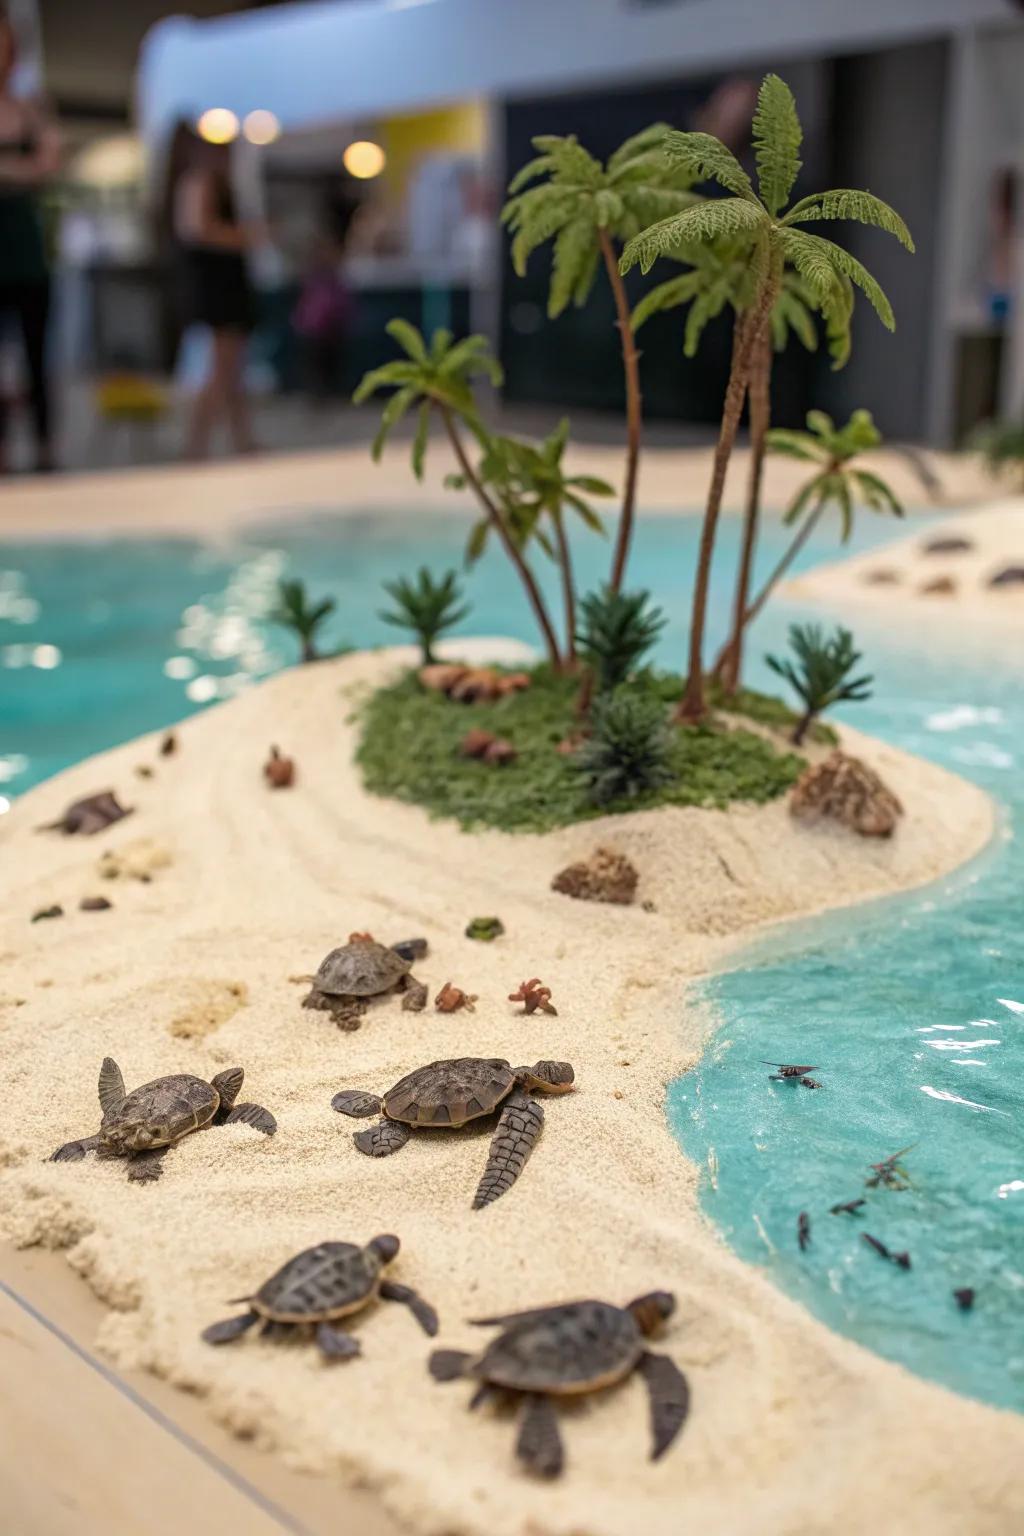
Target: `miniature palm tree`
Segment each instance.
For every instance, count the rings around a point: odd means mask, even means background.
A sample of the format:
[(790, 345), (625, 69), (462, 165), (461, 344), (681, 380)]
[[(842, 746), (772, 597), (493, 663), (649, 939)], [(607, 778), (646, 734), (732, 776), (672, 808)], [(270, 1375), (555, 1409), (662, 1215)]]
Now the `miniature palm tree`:
[(896, 495), (881, 476), (856, 464), (858, 456), (881, 445), (882, 438), (867, 410), (856, 410), (845, 427), (837, 429), (828, 414), (814, 410), (807, 414), (808, 431), (772, 430), (767, 435), (767, 449), (810, 463), (814, 467), (808, 480), (795, 495), (783, 517), (784, 524), (798, 526), (795, 535), (760, 590), (744, 611), (741, 633), (754, 621), (825, 513), (832, 506), (840, 513), (840, 540), (846, 544), (852, 533), (856, 504), (864, 502), (872, 511), (902, 517), (905, 510)]
[[(613, 496), (613, 488), (601, 479), (586, 475), (566, 476), (562, 461), (568, 440), (569, 422), (565, 417), (539, 447), (508, 437), (498, 436), (489, 439), (480, 468), (480, 477), (500, 502), (506, 522), (522, 547), (534, 536), (559, 566), (562, 583), (566, 634), (565, 659), (570, 665), (575, 659), (576, 617), (575, 585), (570, 547), (565, 524), (566, 511), (573, 511), (591, 531), (604, 534), (604, 525), (584, 496)], [(472, 561), (483, 552), (491, 524), (484, 518), (471, 533), (467, 554)], [(546, 524), (550, 524), (552, 537), (547, 537)]]
[(320, 659), (316, 646), (316, 634), (336, 606), (335, 599), (326, 598), (315, 604), (308, 602), (304, 581), (296, 580), (280, 580), (278, 587), (277, 602), (268, 615), (271, 622), (290, 630), (298, 637), (301, 647), (301, 659), (305, 664)]
[(667, 621), (660, 608), (650, 606), (650, 592), (623, 593), (610, 587), (587, 594), (581, 604), (582, 624), (577, 640), (581, 657), (591, 669), (600, 695), (609, 692), (626, 682), (655, 644)]
[(760, 196), (740, 164), (721, 141), (705, 133), (666, 132), (661, 144), (670, 162), (695, 175), (719, 182), (732, 196), (708, 200), (657, 222), (627, 243), (620, 265), (625, 273), (637, 262), (646, 273), (658, 258), (683, 247), (734, 237), (745, 245), (754, 298), (749, 307), (749, 320), (736, 338), (704, 519), (692, 609), (688, 678), (678, 717), (688, 721), (699, 720), (705, 712), (703, 646), (710, 570), (726, 474), (757, 349), (775, 306), (787, 260), (810, 285), (828, 318), (848, 310), (849, 282), (862, 290), (887, 328), (895, 328), (891, 306), (879, 284), (859, 261), (836, 244), (794, 226), (817, 220), (851, 219), (888, 230), (909, 249), (914, 249), (908, 229), (892, 208), (869, 193), (843, 189), (804, 197), (784, 212), (799, 170), (802, 131), (791, 91), (779, 77), (769, 73), (762, 84), (752, 126)]
[[(623, 580), (633, 530), (642, 423), (639, 359), (631, 327), (629, 305), (618, 264), (617, 247), (647, 226), (698, 201), (689, 188), (695, 176), (686, 166), (669, 163), (659, 146), (668, 128), (657, 124), (626, 141), (603, 166), (574, 137), (540, 136), (532, 141), (540, 155), (521, 169), (508, 186), (510, 196), (501, 216), (512, 234), (512, 261), (521, 277), (532, 250), (550, 240), (555, 241), (548, 316), (555, 319), (571, 302), (580, 307), (588, 300), (602, 260), (612, 290), (620, 335), (626, 391), (627, 453), (621, 514), (611, 573), (611, 586), (618, 590)], [(546, 176), (541, 185), (528, 185)]]
[(616, 800), (633, 799), (663, 787), (675, 777), (672, 762), (673, 737), (666, 721), (664, 707), (655, 699), (627, 688), (619, 688), (595, 701), (592, 709), (590, 733), (576, 753), (573, 761), (587, 783), (589, 799), (596, 805), (605, 805)]
[(436, 581), (426, 567), (421, 567), (415, 581), (404, 578), (383, 582), (383, 588), (395, 603), (394, 611), (380, 611), (379, 617), (386, 623), (412, 631), (420, 644), (422, 663), (427, 666), (436, 660), (433, 651), (434, 642), (466, 617), (470, 611), (469, 605), (461, 603), (462, 594), (455, 570), (448, 570), (441, 579)]
[(412, 467), (417, 478), (422, 479), (432, 411), (439, 414), (457, 460), (464, 483), (471, 488), (518, 574), (542, 633), (552, 665), (559, 666), (560, 659), (557, 639), (543, 598), (529, 565), (497, 506), (470, 462), (460, 429), (465, 425), (486, 448), (488, 439), (477, 412), (472, 380), (482, 374), (497, 386), (503, 377), (499, 363), (488, 354), (488, 343), (483, 336), (471, 336), (455, 343), (447, 330), (434, 331), (429, 347), (421, 333), (405, 320), (393, 320), (385, 327), (407, 355), (367, 372), (353, 395), (354, 403), (362, 403), (382, 388), (394, 388), (384, 407), (381, 424), (371, 451), (378, 460), (389, 432), (414, 404), (418, 409), (418, 424), (412, 447)]
[(827, 637), (819, 624), (790, 625), (789, 640), (796, 661), (766, 656), (767, 665), (788, 682), (804, 705), (804, 710), (795, 727), (791, 739), (794, 745), (800, 746), (816, 717), (824, 710), (840, 702), (863, 700), (871, 696), (872, 675), (849, 676), (861, 661), (861, 654), (855, 649), (852, 633), (840, 626)]

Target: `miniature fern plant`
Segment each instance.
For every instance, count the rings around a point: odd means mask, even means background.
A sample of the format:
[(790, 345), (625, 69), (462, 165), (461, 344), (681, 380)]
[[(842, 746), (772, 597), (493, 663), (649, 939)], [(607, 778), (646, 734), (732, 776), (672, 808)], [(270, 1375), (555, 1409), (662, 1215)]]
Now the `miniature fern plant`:
[(770, 73), (762, 83), (752, 124), (758, 179), (757, 192), (743, 167), (723, 143), (707, 133), (667, 131), (660, 142), (669, 163), (695, 178), (716, 180), (730, 195), (701, 202), (658, 221), (628, 241), (619, 266), (624, 273), (637, 263), (645, 273), (662, 257), (688, 247), (735, 239), (744, 252), (751, 292), (747, 322), (734, 350), (705, 514), (693, 601), (687, 685), (678, 716), (694, 721), (704, 715), (703, 647), (710, 568), (727, 469), (757, 351), (779, 295), (787, 261), (816, 294), (824, 314), (834, 322), (849, 310), (850, 283), (861, 289), (889, 330), (895, 326), (891, 305), (874, 276), (845, 249), (800, 227), (810, 222), (843, 219), (874, 225), (894, 235), (908, 250), (914, 247), (905, 223), (891, 207), (870, 193), (844, 189), (811, 195), (787, 207), (800, 167), (801, 127), (792, 93), (779, 77)]
[(271, 622), (294, 633), (300, 641), (302, 662), (309, 663), (319, 659), (316, 641), (317, 632), (336, 607), (334, 598), (327, 598), (312, 604), (307, 597), (304, 582), (298, 579), (292, 580), (283, 579), (279, 582), (276, 602), (268, 615)]
[(470, 612), (470, 606), (461, 602), (462, 595), (456, 571), (450, 569), (437, 581), (426, 567), (421, 567), (415, 580), (402, 577), (381, 584), (395, 606), (391, 611), (380, 611), (379, 616), (385, 623), (412, 631), (420, 645), (422, 665), (430, 665), (436, 660), (432, 646), (441, 636), (462, 621)]
[(651, 605), (649, 591), (622, 593), (608, 587), (601, 591), (587, 594), (581, 604), (582, 623), (577, 639), (580, 656), (592, 670), (599, 694), (610, 692), (627, 681), (656, 643), (664, 628), (666, 620), (662, 610)]
[(539, 136), (532, 141), (539, 155), (522, 168), (510, 182), (502, 218), (512, 236), (511, 259), (518, 275), (523, 276), (531, 252), (549, 241), (554, 241), (548, 317), (555, 318), (572, 303), (581, 307), (589, 297), (602, 261), (614, 298), (623, 359), (627, 413), (627, 453), (621, 514), (610, 579), (616, 590), (622, 583), (632, 537), (642, 428), (639, 358), (632, 332), (628, 300), (618, 265), (618, 247), (648, 226), (693, 204), (698, 199), (690, 190), (695, 175), (685, 166), (668, 161), (660, 146), (668, 129), (660, 123), (629, 139), (603, 164), (584, 148), (575, 137)]
[(675, 777), (672, 762), (673, 737), (665, 718), (664, 706), (654, 697), (626, 688), (619, 688), (595, 700), (592, 708), (590, 733), (575, 755), (574, 763), (586, 782), (589, 800), (595, 805), (604, 806), (612, 802), (638, 798), (664, 787)]
[(870, 697), (873, 676), (866, 674), (856, 677), (850, 675), (862, 660), (861, 654), (855, 649), (852, 632), (840, 626), (831, 635), (825, 635), (819, 624), (793, 624), (789, 631), (789, 640), (794, 659), (765, 656), (767, 665), (788, 682), (805, 707), (792, 733), (791, 742), (799, 747), (816, 717), (827, 708), (844, 701), (861, 701)]

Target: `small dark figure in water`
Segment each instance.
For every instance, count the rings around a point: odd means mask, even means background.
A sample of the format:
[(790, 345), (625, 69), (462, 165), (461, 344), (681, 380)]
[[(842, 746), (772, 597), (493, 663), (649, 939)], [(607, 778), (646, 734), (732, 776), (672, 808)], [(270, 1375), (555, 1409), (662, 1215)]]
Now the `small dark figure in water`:
[(902, 1165), (902, 1158), (917, 1144), (911, 1144), (877, 1163), (870, 1165), (873, 1174), (866, 1181), (866, 1187), (873, 1188), (882, 1187), (895, 1190), (905, 1190), (911, 1186), (910, 1176)]
[(967, 1287), (963, 1288), (954, 1289), (952, 1293), (959, 1307), (963, 1311), (968, 1311), (972, 1309), (975, 1297), (975, 1292), (973, 1288)]
[(805, 1212), (800, 1212), (798, 1217), (797, 1230), (797, 1238), (799, 1247), (801, 1251), (805, 1251), (811, 1240), (811, 1229), (809, 1215)]
[(911, 1259), (908, 1251), (898, 1253), (891, 1251), (882, 1241), (865, 1232), (861, 1234), (863, 1239), (867, 1243), (883, 1258), (906, 1270), (911, 1270)]
[(797, 1081), (806, 1088), (813, 1089), (821, 1088), (821, 1084), (807, 1074), (817, 1070), (815, 1066), (783, 1064), (769, 1061), (761, 1062), (777, 1069), (770, 1076), (769, 1081)]
[(830, 1214), (845, 1214), (856, 1215), (861, 1207), (865, 1206), (866, 1202), (862, 1197), (845, 1202), (839, 1203), (830, 1208)]

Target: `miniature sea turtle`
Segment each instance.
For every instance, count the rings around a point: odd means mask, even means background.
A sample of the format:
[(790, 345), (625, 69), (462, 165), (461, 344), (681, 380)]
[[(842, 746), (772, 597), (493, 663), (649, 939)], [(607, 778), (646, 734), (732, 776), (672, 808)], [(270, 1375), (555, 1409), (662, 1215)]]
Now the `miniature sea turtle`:
[(330, 951), (311, 980), (311, 990), (303, 1000), (303, 1007), (329, 1011), (340, 1028), (348, 1030), (358, 1029), (369, 998), (400, 990), (404, 993), (402, 1007), (407, 1010), (420, 1011), (427, 1001), (427, 988), (411, 975), (412, 960), (408, 954), (408, 942), (403, 947), (406, 952), (380, 944), (366, 934), (352, 934), (347, 943)]
[(505, 1103), (490, 1145), (487, 1163), (472, 1204), (477, 1210), (503, 1195), (518, 1178), (543, 1127), (543, 1108), (528, 1095), (536, 1091), (558, 1094), (573, 1090), (574, 1069), (566, 1062), (541, 1061), (530, 1067), (512, 1068), (507, 1060), (472, 1058), (437, 1060), (406, 1075), (381, 1097), (356, 1090), (342, 1090), (331, 1099), (334, 1110), (358, 1118), (381, 1112), (384, 1117), (370, 1130), (354, 1134), (355, 1147), (370, 1157), (386, 1157), (401, 1149), (409, 1138), (409, 1128), (451, 1130), (488, 1115)]
[(253, 1295), (234, 1299), (251, 1304), (249, 1312), (216, 1323), (205, 1329), (200, 1337), (209, 1344), (222, 1344), (234, 1340), (262, 1319), (265, 1334), (285, 1333), (296, 1327), (312, 1327), (322, 1353), (330, 1359), (349, 1359), (361, 1354), (360, 1342), (334, 1324), (337, 1319), (355, 1313), (378, 1297), (407, 1305), (424, 1331), (431, 1337), (437, 1334), (438, 1320), (435, 1310), (410, 1288), (382, 1278), (382, 1270), (397, 1254), (401, 1245), (398, 1236), (387, 1234), (376, 1237), (365, 1247), (343, 1242), (329, 1242), (304, 1250), (275, 1272)]
[(690, 1395), (687, 1379), (669, 1357), (648, 1352), (646, 1342), (675, 1311), (675, 1297), (669, 1292), (652, 1292), (622, 1308), (595, 1299), (477, 1320), (479, 1326), (498, 1326), (503, 1330), (480, 1355), (445, 1349), (432, 1352), (428, 1369), (439, 1382), (468, 1377), (480, 1383), (469, 1407), (495, 1397), (521, 1398), (522, 1408), (515, 1453), (528, 1469), (544, 1477), (556, 1477), (563, 1469), (564, 1457), (554, 1400), (596, 1391), (620, 1382), (638, 1369), (645, 1381), (650, 1399), (652, 1442), (651, 1460), (658, 1460), (671, 1445), (688, 1416)]
[(241, 1067), (233, 1067), (219, 1073), (209, 1082), (187, 1073), (161, 1077), (126, 1094), (121, 1070), (110, 1057), (105, 1057), (99, 1073), (99, 1100), (103, 1115), (99, 1134), (64, 1144), (52, 1154), (52, 1161), (77, 1161), (94, 1149), (102, 1157), (128, 1157), (128, 1179), (135, 1181), (151, 1181), (161, 1177), (161, 1157), (185, 1135), (210, 1125), (243, 1122), (270, 1136), (277, 1130), (275, 1118), (265, 1109), (252, 1103), (235, 1103), (245, 1075)]

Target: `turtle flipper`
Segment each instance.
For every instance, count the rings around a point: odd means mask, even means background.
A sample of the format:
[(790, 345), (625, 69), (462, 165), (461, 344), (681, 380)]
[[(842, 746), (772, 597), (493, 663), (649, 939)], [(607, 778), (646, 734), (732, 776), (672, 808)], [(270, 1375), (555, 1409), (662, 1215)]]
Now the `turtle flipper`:
[(544, 1114), (542, 1107), (522, 1093), (515, 1092), (506, 1102), (491, 1142), (487, 1164), (473, 1200), (473, 1209), (479, 1209), (494, 1201), (509, 1190), (519, 1176), (543, 1128)]
[(341, 1090), (331, 1099), (331, 1107), (336, 1111), (357, 1118), (363, 1118), (380, 1112), (382, 1101), (378, 1096), (357, 1090)]
[(99, 1144), (99, 1136), (93, 1136), (68, 1142), (57, 1148), (48, 1160), (57, 1162), (68, 1161), (78, 1161), (85, 1157), (86, 1153), (96, 1149)]
[(122, 1074), (116, 1062), (110, 1057), (105, 1057), (101, 1066), (98, 1083), (98, 1092), (100, 1107), (104, 1114), (116, 1103), (123, 1099), (126, 1091)]
[(371, 1129), (353, 1134), (353, 1140), (357, 1148), (366, 1155), (376, 1158), (387, 1157), (400, 1150), (408, 1142), (410, 1132), (403, 1124), (385, 1118), (381, 1120)]
[(461, 1378), (468, 1374), (469, 1368), (476, 1357), (468, 1352), (450, 1349), (437, 1349), (431, 1353), (428, 1363), (429, 1372), (434, 1379), (440, 1382), (447, 1382)]
[(407, 1305), (425, 1333), (431, 1337), (437, 1335), (439, 1324), (437, 1312), (411, 1288), (385, 1279), (380, 1285), (379, 1294), (383, 1299), (401, 1303)]
[(277, 1124), (275, 1117), (263, 1107), (252, 1103), (243, 1103), (234, 1105), (224, 1119), (223, 1124), (244, 1123), (267, 1135), (272, 1135), (276, 1132)]
[(129, 1181), (136, 1182), (154, 1182), (162, 1176), (163, 1170), (162, 1160), (170, 1148), (160, 1147), (151, 1149), (132, 1155), (129, 1160), (127, 1174)]
[(349, 1359), (361, 1355), (361, 1344), (356, 1338), (342, 1330), (326, 1322), (320, 1322), (316, 1329), (316, 1341), (322, 1353), (329, 1359)]
[(652, 1435), (651, 1460), (658, 1460), (670, 1446), (685, 1423), (690, 1408), (690, 1391), (687, 1379), (669, 1357), (646, 1352), (641, 1358), (638, 1368), (645, 1381), (649, 1397)]
[(219, 1345), (233, 1341), (253, 1326), (259, 1319), (260, 1315), (254, 1309), (238, 1316), (217, 1322), (204, 1329), (200, 1336), (203, 1341), (212, 1345)]
[(532, 1472), (547, 1479), (560, 1475), (564, 1465), (564, 1452), (555, 1408), (548, 1397), (532, 1394), (527, 1397), (523, 1411), (516, 1443), (516, 1456)]

